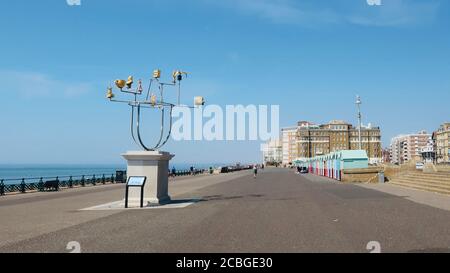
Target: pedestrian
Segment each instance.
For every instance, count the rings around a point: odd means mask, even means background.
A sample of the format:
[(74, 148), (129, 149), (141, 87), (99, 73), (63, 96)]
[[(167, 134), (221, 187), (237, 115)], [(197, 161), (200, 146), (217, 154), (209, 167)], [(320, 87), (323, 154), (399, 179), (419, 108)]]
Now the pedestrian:
[(172, 177), (175, 177), (176, 175), (176, 169), (174, 166), (172, 169)]
[(254, 175), (255, 180), (257, 175), (258, 170), (257, 165), (254, 165), (253, 169)]

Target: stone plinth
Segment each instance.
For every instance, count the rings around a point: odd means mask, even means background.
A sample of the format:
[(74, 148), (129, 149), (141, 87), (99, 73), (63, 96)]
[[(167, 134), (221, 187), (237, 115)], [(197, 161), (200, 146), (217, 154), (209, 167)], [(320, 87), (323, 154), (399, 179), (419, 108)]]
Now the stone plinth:
[[(143, 176), (147, 177), (144, 189), (144, 205), (168, 204), (171, 200), (168, 191), (168, 177), (169, 161), (175, 156), (167, 152), (153, 151), (130, 151), (122, 155), (127, 161), (127, 176)], [(140, 197), (140, 188), (130, 188), (129, 195), (129, 205), (132, 206), (139, 205)]]

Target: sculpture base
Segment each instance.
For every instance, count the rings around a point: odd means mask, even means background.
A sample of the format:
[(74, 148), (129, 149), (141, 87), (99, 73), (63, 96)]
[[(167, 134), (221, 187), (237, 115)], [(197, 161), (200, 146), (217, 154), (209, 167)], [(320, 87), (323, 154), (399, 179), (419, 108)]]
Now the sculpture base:
[[(130, 151), (122, 155), (127, 161), (127, 176), (143, 176), (147, 177), (144, 189), (144, 206), (153, 205), (161, 205), (170, 203), (171, 199), (168, 193), (168, 179), (169, 161), (175, 156), (167, 152), (153, 151)], [(130, 188), (129, 193), (129, 206), (140, 206), (140, 188)]]

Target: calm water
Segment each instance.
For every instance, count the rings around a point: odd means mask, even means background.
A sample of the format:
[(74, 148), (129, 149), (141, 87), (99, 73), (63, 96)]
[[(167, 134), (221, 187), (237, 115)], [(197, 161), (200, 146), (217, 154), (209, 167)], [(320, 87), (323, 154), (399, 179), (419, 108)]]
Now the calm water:
[[(125, 170), (127, 166), (121, 165), (0, 165), (0, 179), (15, 179), (28, 178), (51, 177), (55, 178), (56, 176), (60, 177), (65, 176), (94, 175), (101, 175), (103, 174), (108, 175), (115, 174), (116, 170)], [(5, 181), (5, 184), (17, 184), (21, 181)], [(29, 183), (34, 181), (25, 181)]]
[[(96, 176), (104, 174), (108, 176), (115, 174), (116, 170), (126, 170), (126, 165), (116, 164), (118, 165), (0, 165), (0, 179), (10, 179), (33, 178), (47, 177), (51, 178), (66, 176), (97, 175)], [(210, 167), (215, 167), (224, 166), (228, 164), (191, 164), (184, 163), (180, 164), (170, 164), (170, 170), (173, 166), (178, 170), (188, 170), (192, 166), (198, 169), (206, 169)], [(21, 181), (5, 181), (4, 184), (17, 184)], [(25, 182), (35, 182), (31, 180)]]

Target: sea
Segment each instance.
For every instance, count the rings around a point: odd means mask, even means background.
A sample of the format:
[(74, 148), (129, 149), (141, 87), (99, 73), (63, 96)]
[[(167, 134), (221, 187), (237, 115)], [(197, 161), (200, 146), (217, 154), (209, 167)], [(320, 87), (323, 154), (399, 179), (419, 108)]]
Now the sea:
[[(4, 180), (4, 184), (19, 184), (24, 177), (26, 183), (36, 182), (39, 178), (43, 178), (70, 177), (68, 176), (79, 177), (83, 175), (87, 177), (92, 177), (92, 175), (96, 175), (98, 177), (103, 175), (110, 176), (121, 170), (126, 170), (126, 165), (116, 164), (101, 164), (79, 165), (37, 164), (11, 164), (1, 165), (0, 163), (0, 180)], [(195, 167), (197, 169), (207, 169), (210, 167), (217, 168), (217, 167), (233, 165), (234, 164), (218, 163), (211, 164), (201, 163), (175, 163), (169, 165), (171, 170), (174, 166), (177, 171), (189, 170), (191, 166)]]

